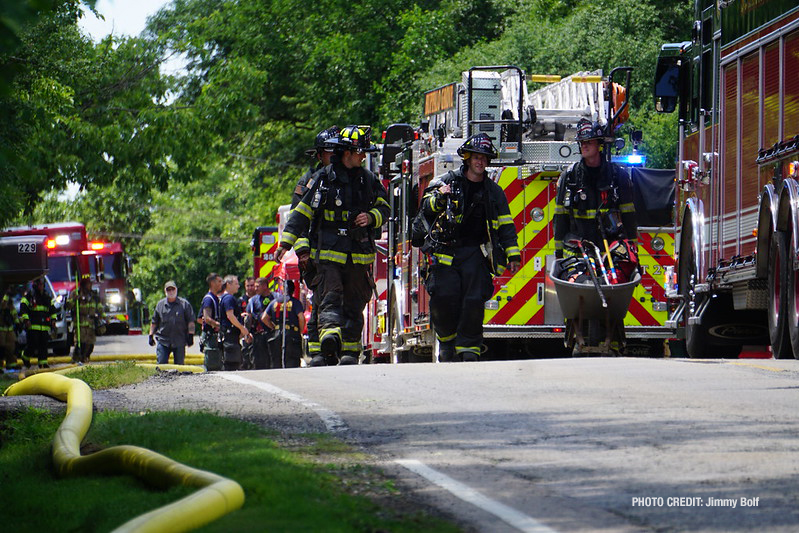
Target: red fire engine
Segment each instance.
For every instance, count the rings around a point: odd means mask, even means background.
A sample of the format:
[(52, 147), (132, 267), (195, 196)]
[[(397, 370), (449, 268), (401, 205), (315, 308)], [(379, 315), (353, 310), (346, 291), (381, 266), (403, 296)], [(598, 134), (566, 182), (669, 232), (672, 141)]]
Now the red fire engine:
[[(87, 248), (96, 259), (95, 265), (97, 282), (95, 286), (99, 292), (100, 301), (104, 304), (105, 316), (109, 330), (116, 329), (126, 334), (131, 326), (131, 311), (135, 304), (135, 297), (128, 280), (131, 269), (131, 260), (125, 253), (122, 244), (118, 242), (90, 241)], [(138, 324), (139, 331), (142, 325)]]
[(67, 354), (72, 343), (70, 329), (64, 306), (68, 294), (75, 288), (76, 278), (84, 274), (90, 275), (95, 280), (96, 264), (87, 248), (87, 239), (85, 226), (80, 223), (66, 222), (33, 226), (6, 228), (0, 232), (0, 237), (26, 236), (39, 235), (45, 236), (45, 246), (47, 250), (48, 266), (48, 278), (54, 294), (54, 304), (57, 310), (56, 337), (50, 342), (56, 354)]
[(85, 227), (82, 223), (70, 222), (9, 228), (0, 231), (0, 236), (44, 235), (47, 237), (46, 243), (49, 268), (48, 276), (57, 294), (66, 295), (74, 289), (76, 277), (86, 274), (94, 276), (96, 269), (94, 262), (89, 258), (88, 241)]
[(696, 1), (692, 40), (662, 46), (653, 91), (658, 112), (678, 112), (679, 143), (678, 148), (679, 221), (676, 273), (670, 278), (669, 292), (677, 306), (669, 321), (684, 336), (687, 353), (692, 357), (736, 356), (744, 346), (769, 344), (775, 358), (799, 357), (799, 146), (799, 7), (794, 0), (766, 0), (751, 2)]
[[(619, 126), (625, 117), (630, 69), (616, 69), (605, 78), (600, 71), (575, 74), (564, 79), (532, 76), (529, 81), (550, 83), (537, 91), (527, 92), (527, 77), (518, 67), (475, 67), (463, 73), (461, 82), (449, 84), (425, 94), (425, 122), (417, 131), (409, 125), (394, 125), (387, 130), (384, 149), (383, 177), (389, 180), (389, 194), (393, 215), (387, 225), (383, 246), (386, 255), (377, 258), (375, 273), (379, 297), (369, 306), (366, 340), (377, 359), (390, 357), (393, 361), (429, 360), (434, 351), (434, 336), (429, 318), (428, 299), (419, 270), (424, 261), (419, 251), (410, 244), (410, 226), (425, 188), (433, 179), (462, 164), (455, 150), (470, 134), (486, 132), (499, 148), (499, 156), (494, 162), (493, 177), (505, 191), (517, 229), (524, 267), (517, 273), (505, 273), (494, 280), (494, 295), (486, 303), (484, 335), (490, 356), (506, 358), (550, 355), (562, 345), (564, 320), (553, 286), (547, 274), (554, 259), (552, 221), (558, 176), (581, 157), (574, 139), (576, 123), (582, 118)], [(625, 322), (628, 340), (649, 352), (662, 353), (664, 340), (673, 334), (664, 324), (667, 316), (664, 269), (673, 265), (673, 172), (629, 167), (635, 182), (650, 181), (665, 186), (660, 205), (645, 205), (652, 197), (642, 198), (639, 210), (664, 215), (651, 217), (646, 226), (640, 228), (640, 260), (646, 275), (637, 290)]]

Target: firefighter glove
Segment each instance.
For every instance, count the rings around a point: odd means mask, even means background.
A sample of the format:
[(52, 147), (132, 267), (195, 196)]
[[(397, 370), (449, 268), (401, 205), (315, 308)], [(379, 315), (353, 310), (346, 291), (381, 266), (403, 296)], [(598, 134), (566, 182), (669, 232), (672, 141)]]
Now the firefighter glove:
[(149, 335), (148, 340), (149, 345), (151, 346), (155, 346), (156, 342), (155, 344), (154, 336), (153, 335)]
[(193, 336), (194, 338), (193, 334), (189, 333), (186, 337), (186, 342), (189, 347), (193, 346), (193, 341), (194, 343)]

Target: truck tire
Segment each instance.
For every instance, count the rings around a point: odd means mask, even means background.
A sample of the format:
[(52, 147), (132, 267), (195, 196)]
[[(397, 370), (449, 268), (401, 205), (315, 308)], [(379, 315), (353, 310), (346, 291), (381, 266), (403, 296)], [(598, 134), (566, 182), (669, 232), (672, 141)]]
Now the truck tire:
[(733, 342), (712, 343), (709, 333), (710, 328), (727, 320), (733, 308), (731, 298), (727, 295), (694, 294), (692, 290), (693, 285), (698, 279), (699, 274), (696, 270), (695, 250), (692, 244), (692, 232), (689, 219), (688, 224), (684, 223), (681, 238), (681, 248), (679, 268), (679, 289), (688, 307), (692, 301), (697, 308), (709, 299), (708, 306), (703, 315), (703, 323), (697, 324), (688, 324), (688, 314), (685, 315), (685, 346), (688, 357), (693, 358), (736, 358), (742, 350), (742, 344), (737, 344)]
[[(784, 251), (785, 259), (782, 264), (786, 279), (784, 300), (786, 309), (784, 315), (786, 324), (787, 334), (790, 340), (788, 350), (780, 358), (790, 358), (792, 349), (794, 358), (799, 359), (799, 271), (794, 270), (791, 259), (792, 254), (789, 250), (789, 239), (786, 235), (784, 245)], [(771, 265), (769, 273), (775, 268)], [(773, 357), (778, 358), (775, 351)]]
[(701, 303), (697, 295), (692, 295), (692, 287), (698, 275), (695, 266), (695, 251), (692, 245), (693, 235), (691, 229), (690, 221), (684, 221), (680, 239), (679, 290), (686, 305), (685, 318), (685, 350), (688, 357), (693, 358), (705, 357), (706, 347), (706, 333), (700, 325), (689, 325), (688, 320), (688, 311), (692, 302), (697, 306)]
[[(790, 314), (788, 311), (791, 292), (787, 290), (790, 286), (787, 247), (787, 239), (784, 232), (778, 231), (773, 233), (770, 244), (769, 255), (769, 265), (767, 282), (768, 298), (768, 309), (767, 314), (770, 346), (775, 359), (789, 359), (796, 350), (792, 348), (793, 340), (788, 323)], [(796, 336), (799, 337), (799, 330)]]

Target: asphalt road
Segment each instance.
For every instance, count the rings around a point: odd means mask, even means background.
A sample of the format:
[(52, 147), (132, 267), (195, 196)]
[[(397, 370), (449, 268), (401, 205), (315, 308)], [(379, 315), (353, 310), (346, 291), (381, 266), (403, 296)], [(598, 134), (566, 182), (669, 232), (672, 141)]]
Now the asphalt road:
[[(98, 337), (93, 354), (100, 355), (141, 354), (155, 354), (155, 347), (148, 346), (148, 335), (107, 335)], [(200, 351), (198, 345), (199, 337), (195, 335), (193, 347), (187, 347), (186, 353), (200, 355)]]
[(316, 421), (312, 431), (321, 425), (377, 456), (400, 481), (400, 486), (486, 532), (523, 531), (799, 531), (799, 442), (799, 361), (721, 361), (676, 359), (582, 358), (457, 364), (372, 365), (216, 374), (218, 379), (232, 380), (248, 394), (259, 392), (258, 401), (276, 416)]

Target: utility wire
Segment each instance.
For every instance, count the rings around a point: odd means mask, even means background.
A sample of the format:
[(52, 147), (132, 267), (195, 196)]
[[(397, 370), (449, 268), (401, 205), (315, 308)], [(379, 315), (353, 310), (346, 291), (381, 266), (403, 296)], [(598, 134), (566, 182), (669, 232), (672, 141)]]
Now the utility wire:
[(207, 238), (200, 238), (187, 236), (167, 235), (158, 235), (111, 232), (91, 232), (91, 234), (101, 237), (106, 237), (116, 239), (123, 238), (140, 240), (171, 241), (210, 243), (229, 244), (249, 244), (251, 240), (215, 238), (211, 237)]

